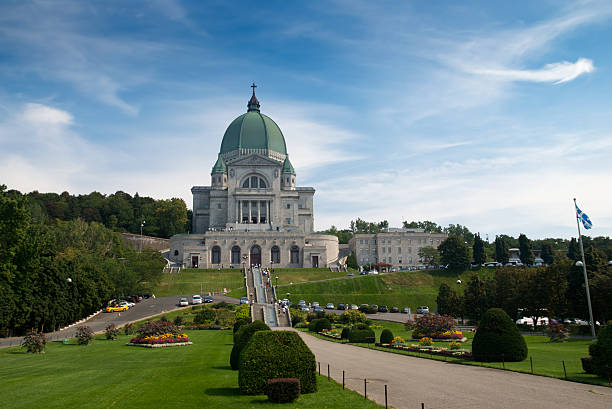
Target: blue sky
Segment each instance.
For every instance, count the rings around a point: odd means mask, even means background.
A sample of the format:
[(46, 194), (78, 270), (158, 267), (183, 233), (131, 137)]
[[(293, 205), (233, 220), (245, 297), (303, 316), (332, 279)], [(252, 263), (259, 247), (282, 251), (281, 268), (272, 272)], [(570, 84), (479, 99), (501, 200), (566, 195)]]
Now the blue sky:
[(191, 206), (190, 186), (208, 184), (224, 131), (233, 119), (244, 112), (253, 80), (264, 112), (282, 128), (300, 186), (315, 186), (315, 228), (347, 227), (351, 219), (388, 220), (393, 227), (405, 220), (431, 220), (443, 225), (457, 222), (485, 235), (524, 233), (533, 238), (575, 236), (573, 196), (594, 223), (592, 235), (610, 236), (612, 225), (612, 103), (612, 52), (612, 1), (421, 2), (417, 1), (236, 2), (172, 1), (39, 1), (3, 1), (0, 5), (0, 181), (15, 189), (79, 193), (123, 191), (160, 198), (181, 197)]

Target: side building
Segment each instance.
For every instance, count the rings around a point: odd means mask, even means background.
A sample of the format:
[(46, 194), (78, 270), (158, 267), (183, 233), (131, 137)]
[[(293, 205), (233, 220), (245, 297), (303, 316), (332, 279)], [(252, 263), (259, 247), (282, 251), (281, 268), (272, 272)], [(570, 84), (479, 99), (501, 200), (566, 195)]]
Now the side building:
[(371, 234), (356, 234), (349, 240), (349, 250), (356, 256), (357, 262), (360, 266), (367, 265), (376, 264), (380, 262), (389, 264), (396, 269), (405, 269), (422, 265), (418, 255), (419, 249), (423, 247), (430, 247), (437, 248), (449, 235), (442, 233), (427, 233), (420, 229), (389, 228), (379, 233)]

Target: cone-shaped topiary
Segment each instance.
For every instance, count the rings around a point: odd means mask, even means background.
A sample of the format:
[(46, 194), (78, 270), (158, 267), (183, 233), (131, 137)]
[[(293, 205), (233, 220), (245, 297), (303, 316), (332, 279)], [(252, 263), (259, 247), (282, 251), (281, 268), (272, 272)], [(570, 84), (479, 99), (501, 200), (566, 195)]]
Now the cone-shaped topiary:
[(341, 333), (341, 339), (349, 339), (350, 337), (351, 328), (349, 327), (344, 327)]
[(365, 324), (356, 324), (351, 330), (349, 334), (349, 342), (354, 343), (375, 343), (375, 334), (373, 330), (369, 326)]
[(266, 324), (259, 320), (253, 321), (253, 323), (241, 326), (239, 330), (234, 334), (234, 345), (231, 352), (230, 359), (230, 365), (233, 370), (238, 370), (240, 362), (240, 355), (242, 351), (248, 343), (254, 333), (258, 331), (267, 330), (271, 330)]
[(388, 329), (384, 329), (381, 333), (380, 338), (380, 343), (383, 344), (391, 344), (393, 340), (393, 335), (392, 331)]
[(234, 335), (242, 326), (249, 324), (249, 322), (248, 320), (244, 318), (239, 318), (241, 319), (237, 319), (233, 327), (233, 331)]
[(324, 329), (331, 329), (332, 327), (330, 320), (326, 318), (319, 318), (311, 321), (308, 326), (309, 331), (314, 332), (320, 332)]
[(301, 393), (307, 393), (316, 392), (317, 388), (316, 377), (316, 363), (314, 355), (295, 331), (259, 331), (254, 334), (246, 347), (242, 352), (240, 359), (239, 378), (239, 389), (242, 394), (265, 394), (267, 389), (267, 380), (275, 378), (296, 378), (300, 380)]
[(599, 332), (597, 341), (589, 346), (589, 352), (592, 358), (590, 363), (593, 373), (605, 377), (612, 375), (612, 324), (608, 323), (606, 326), (601, 328)]
[(485, 312), (481, 320), (477, 331), (474, 337), (472, 345), (472, 353), (474, 360), (484, 362), (498, 362), (505, 361), (516, 362), (524, 360), (527, 356), (528, 349), (524, 339), (520, 333), (516, 325), (503, 309), (493, 308)]

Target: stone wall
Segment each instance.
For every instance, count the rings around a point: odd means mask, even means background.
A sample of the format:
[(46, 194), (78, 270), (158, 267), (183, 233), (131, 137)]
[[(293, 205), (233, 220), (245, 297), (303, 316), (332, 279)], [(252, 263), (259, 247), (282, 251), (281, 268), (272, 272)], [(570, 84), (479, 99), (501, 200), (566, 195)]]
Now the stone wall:
[(159, 251), (169, 249), (170, 245), (170, 240), (166, 239), (148, 236), (141, 236), (136, 234), (126, 233), (121, 233), (122, 240), (136, 250), (145, 249), (151, 249)]

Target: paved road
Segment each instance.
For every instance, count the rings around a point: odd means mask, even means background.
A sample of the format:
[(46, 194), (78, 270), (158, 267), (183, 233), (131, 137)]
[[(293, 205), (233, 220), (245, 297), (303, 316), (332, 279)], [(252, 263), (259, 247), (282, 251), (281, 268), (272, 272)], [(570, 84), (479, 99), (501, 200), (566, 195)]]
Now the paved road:
[[(113, 323), (118, 327), (126, 324), (132, 322), (181, 308), (178, 304), (181, 296), (169, 296), (171, 297), (150, 298), (138, 303), (127, 311), (116, 313), (101, 313), (93, 317), (81, 325), (87, 325), (95, 332), (100, 332), (104, 331), (108, 324)], [(78, 325), (69, 328), (46, 334), (48, 341), (57, 340), (74, 337)], [(20, 345), (23, 339), (22, 337), (14, 337), (10, 338), (0, 338), (0, 348)], [(233, 304), (238, 304), (239, 300), (231, 297), (214, 295), (213, 298), (215, 302), (223, 301)]]
[(488, 368), (454, 364), (406, 356), (326, 341), (298, 331), (300, 335), (313, 352), (321, 365), (321, 373), (326, 376), (329, 363), (331, 376), (338, 382), (342, 383), (342, 369), (345, 373), (347, 387), (362, 394), (364, 390), (364, 378), (368, 379), (367, 396), (384, 405), (384, 384), (388, 385), (388, 403), (392, 407), (419, 409), (424, 402), (426, 409), (468, 408), (473, 409), (509, 409), (513, 408), (530, 409), (575, 409), (579, 408), (608, 409), (612, 408), (612, 388), (569, 382), (556, 379)]

